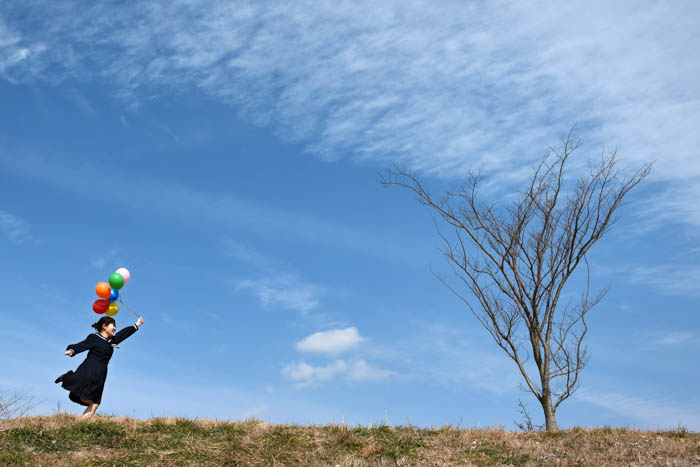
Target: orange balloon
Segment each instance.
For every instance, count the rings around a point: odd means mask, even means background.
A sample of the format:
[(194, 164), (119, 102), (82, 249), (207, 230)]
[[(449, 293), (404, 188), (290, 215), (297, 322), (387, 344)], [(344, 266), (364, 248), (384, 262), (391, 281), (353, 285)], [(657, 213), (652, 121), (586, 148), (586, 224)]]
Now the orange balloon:
[(109, 285), (105, 282), (101, 282), (96, 285), (96, 294), (100, 297), (104, 299), (109, 299), (111, 295), (111, 290)]

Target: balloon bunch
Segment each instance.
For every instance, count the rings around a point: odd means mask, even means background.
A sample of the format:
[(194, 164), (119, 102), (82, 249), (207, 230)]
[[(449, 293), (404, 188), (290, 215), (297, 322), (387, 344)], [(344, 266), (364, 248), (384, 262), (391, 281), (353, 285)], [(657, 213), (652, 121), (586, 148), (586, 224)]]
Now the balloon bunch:
[(100, 314), (105, 314), (109, 316), (115, 316), (119, 310), (119, 306), (116, 302), (119, 297), (119, 290), (130, 280), (130, 272), (125, 268), (120, 268), (109, 276), (108, 282), (101, 282), (97, 284), (95, 289), (97, 294), (100, 298), (93, 303), (93, 312)]

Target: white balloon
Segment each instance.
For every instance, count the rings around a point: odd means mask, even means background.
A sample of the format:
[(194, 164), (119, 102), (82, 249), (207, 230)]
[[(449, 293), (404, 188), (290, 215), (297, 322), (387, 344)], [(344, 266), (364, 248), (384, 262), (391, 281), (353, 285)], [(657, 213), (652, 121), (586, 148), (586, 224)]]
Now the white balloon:
[(116, 270), (116, 273), (118, 273), (122, 275), (124, 279), (124, 284), (128, 283), (128, 282), (130, 278), (130, 272), (125, 268), (120, 268)]

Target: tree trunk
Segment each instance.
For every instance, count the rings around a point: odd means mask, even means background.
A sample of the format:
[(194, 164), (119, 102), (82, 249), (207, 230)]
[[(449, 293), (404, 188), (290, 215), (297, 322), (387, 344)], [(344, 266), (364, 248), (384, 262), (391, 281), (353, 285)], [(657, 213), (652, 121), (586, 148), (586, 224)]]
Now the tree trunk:
[(551, 396), (550, 394), (546, 394), (541, 401), (545, 417), (545, 426), (547, 432), (555, 432), (559, 431), (559, 429), (556, 420), (556, 415), (555, 411), (552, 406)]

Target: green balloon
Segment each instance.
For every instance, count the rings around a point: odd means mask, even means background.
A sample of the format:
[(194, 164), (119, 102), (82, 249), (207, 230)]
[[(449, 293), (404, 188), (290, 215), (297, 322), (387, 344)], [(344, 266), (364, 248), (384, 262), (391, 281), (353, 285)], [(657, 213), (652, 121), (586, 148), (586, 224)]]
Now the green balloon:
[(124, 283), (124, 277), (119, 273), (114, 272), (116, 273), (111, 274), (109, 278), (109, 283), (112, 289), (119, 290), (123, 287)]

